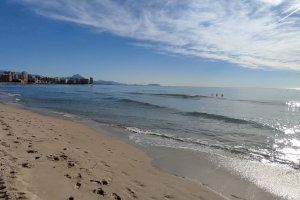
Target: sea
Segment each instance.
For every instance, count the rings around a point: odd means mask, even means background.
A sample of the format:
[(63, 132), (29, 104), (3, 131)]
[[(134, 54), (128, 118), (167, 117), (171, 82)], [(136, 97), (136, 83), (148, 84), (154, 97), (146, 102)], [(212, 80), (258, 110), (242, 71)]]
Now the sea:
[[(102, 85), (18, 85), (2, 84), (0, 88), (0, 101), (64, 115), (66, 117), (76, 117), (92, 121), (99, 124), (117, 127), (128, 133), (128, 140), (137, 145), (146, 148), (161, 148), (171, 152), (180, 159), (180, 155), (198, 155), (205, 153), (210, 160), (215, 166), (254, 185), (264, 191), (273, 194), (275, 199), (300, 199), (300, 90), (294, 89), (227, 88), (217, 87), (176, 87), (152, 86)], [(250, 194), (244, 199), (260, 199), (254, 194)], [(201, 166), (194, 165), (193, 169), (195, 173), (202, 170)], [(211, 187), (218, 192), (223, 192), (211, 182)], [(234, 195), (227, 195), (227, 199), (234, 199), (239, 197)], [(185, 154), (174, 154), (174, 152), (183, 150)]]

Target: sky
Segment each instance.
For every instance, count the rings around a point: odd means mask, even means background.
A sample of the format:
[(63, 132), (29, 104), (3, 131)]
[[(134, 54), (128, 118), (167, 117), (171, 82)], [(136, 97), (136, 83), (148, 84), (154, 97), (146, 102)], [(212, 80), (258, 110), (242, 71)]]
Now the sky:
[(85, 76), (91, 76), (96, 79), (117, 81), (127, 83), (159, 83), (165, 85), (200, 86), (300, 88), (300, 0), (150, 0), (1, 0), (0, 5), (0, 70), (27, 71), (31, 73), (52, 76), (66, 76), (79, 73)]

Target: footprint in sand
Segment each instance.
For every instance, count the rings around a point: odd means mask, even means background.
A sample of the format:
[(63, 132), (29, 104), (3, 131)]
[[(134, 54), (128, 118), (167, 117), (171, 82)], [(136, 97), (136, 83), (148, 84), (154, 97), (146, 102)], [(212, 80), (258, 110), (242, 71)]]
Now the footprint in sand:
[(81, 185), (81, 183), (77, 182), (76, 184), (76, 188), (79, 189), (80, 189)]
[(163, 196), (165, 197), (163, 198), (169, 199), (173, 199), (173, 196), (172, 196), (168, 194)]
[(27, 194), (23, 192), (18, 192), (16, 199), (24, 200), (27, 199), (25, 195)]
[(9, 149), (10, 145), (5, 142), (1, 142), (1, 145), (5, 147), (8, 147)]
[(100, 185), (102, 184), (101, 181), (95, 180), (90, 180), (90, 182), (92, 182), (96, 183)]
[(75, 166), (75, 163), (71, 161), (69, 161), (67, 165), (68, 165), (68, 168), (71, 168)]
[(60, 160), (58, 156), (54, 155), (50, 154), (52, 155), (47, 156), (48, 159), (54, 161), (59, 161)]
[(82, 179), (82, 177), (81, 173), (78, 173), (77, 177), (78, 179)]
[(27, 150), (27, 153), (32, 154), (39, 153), (35, 150)]
[(4, 180), (0, 175), (0, 200), (5, 200), (9, 199), (9, 197), (7, 193), (5, 184)]
[(102, 164), (107, 167), (110, 167), (110, 165), (108, 165), (105, 161), (101, 161)]
[(69, 179), (73, 178), (68, 174), (63, 175)]
[(133, 190), (129, 188), (126, 188), (128, 192), (129, 192), (132, 197), (136, 199), (137, 197), (137, 196)]
[(61, 153), (60, 157), (65, 160), (69, 159), (68, 158), (68, 156), (63, 153)]
[(108, 185), (108, 180), (107, 182), (104, 178), (102, 181), (96, 180), (90, 180), (90, 182), (99, 184), (100, 185)]
[(104, 179), (103, 179), (101, 183), (103, 184), (101, 185), (108, 185), (108, 181)]
[(102, 188), (97, 188), (99, 189), (94, 189), (92, 192), (99, 195), (104, 196), (106, 195), (104, 194), (106, 194)]
[(20, 165), (24, 168), (31, 168), (32, 167), (30, 163), (26, 162), (24, 163), (23, 163)]
[(113, 194), (113, 198), (116, 200), (121, 200), (121, 198), (118, 194), (114, 193)]
[(145, 187), (145, 184), (144, 184), (137, 180), (134, 180), (134, 181), (137, 185), (141, 187)]

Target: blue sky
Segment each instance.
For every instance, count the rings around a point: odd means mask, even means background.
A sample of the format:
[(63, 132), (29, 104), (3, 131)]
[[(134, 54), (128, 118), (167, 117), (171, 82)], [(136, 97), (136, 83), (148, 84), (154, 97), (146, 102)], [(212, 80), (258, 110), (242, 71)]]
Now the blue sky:
[(245, 0), (241, 1), (217, 0), (212, 1), (206, 0), (166, 1), (156, 0), (149, 1), (143, 0), (137, 1), (127, 0), (1, 0), (0, 5), (0, 69), (9, 69), (19, 71), (25, 70), (29, 72), (54, 76), (64, 76), (79, 73), (86, 76), (92, 76), (96, 79), (113, 80), (128, 83), (160, 83), (166, 85), (267, 87), (300, 87), (300, 2), (296, 0)]

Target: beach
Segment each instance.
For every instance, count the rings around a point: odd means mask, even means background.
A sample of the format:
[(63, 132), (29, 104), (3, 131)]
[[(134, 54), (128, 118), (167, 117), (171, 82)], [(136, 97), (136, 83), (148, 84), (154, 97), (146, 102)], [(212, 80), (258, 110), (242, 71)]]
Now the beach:
[(6, 195), (11, 199), (190, 199), (202, 199), (213, 200), (224, 199), (203, 185), (193, 182), (182, 177), (175, 176), (158, 170), (151, 165), (151, 159), (142, 151), (124, 142), (100, 133), (85, 125), (77, 122), (41, 115), (31, 111), (9, 105), (0, 104), (1, 142), (0, 148), (1, 158), (1, 189), (0, 198), (5, 199)]
[(0, 194), (0, 199), (67, 199), (103, 199), (122, 200), (126, 199), (189, 200), (197, 199), (204, 200), (300, 200), (300, 0), (191, 1), (103, 0), (1, 0), (0, 5)]
[[(69, 161), (81, 158), (92, 160), (81, 162), (86, 163), (91, 162), (87, 168), (103, 166), (102, 161), (109, 163), (108, 170), (115, 171), (110, 168), (117, 165), (124, 167), (134, 165), (134, 169), (121, 170), (125, 172), (132, 170), (131, 175), (136, 175), (140, 169), (145, 169), (145, 165), (136, 165), (136, 155), (129, 157), (127, 147), (143, 154), (142, 158), (147, 160), (147, 166), (153, 166), (155, 170), (172, 177), (182, 177), (216, 193), (227, 199), (268, 200), (279, 199), (290, 200), (299, 199), (299, 155), (300, 139), (298, 133), (299, 116), (294, 114), (299, 111), (291, 99), (297, 99), (298, 91), (284, 91), (287, 97), (281, 98), (282, 91), (275, 89), (205, 88), (126, 86), (103, 86), (99, 85), (87, 86), (41, 85), (2, 85), (0, 89), (0, 101), (6, 110), (1, 117), (14, 113), (9, 109), (21, 109), (23, 118), (27, 120), (27, 116), (36, 116), (35, 120), (29, 119), (31, 128), (27, 128), (28, 121), (18, 119), (20, 125), (28, 130), (15, 134), (20, 138), (29, 136), (30, 140), (35, 141), (35, 137), (21, 133), (28, 132), (36, 137), (46, 133), (47, 141), (64, 142), (62, 147), (56, 148), (57, 143), (47, 143), (47, 148), (54, 146), (55, 150), (41, 153), (43, 148), (37, 150), (38, 145), (27, 144), (19, 150), (27, 156), (32, 156), (33, 162), (50, 161), (51, 166), (59, 164), (67, 166)], [(16, 136), (9, 138), (12, 140), (4, 142), (16, 142), (11, 145), (19, 148), (25, 143), (15, 140)], [(226, 98), (217, 98), (209, 96), (211, 91), (226, 94)], [(161, 173), (158, 178), (140, 178), (151, 181), (154, 185), (161, 180)], [(186, 186), (178, 186), (179, 199), (185, 199), (182, 194)], [(95, 138), (103, 137), (95, 142), (97, 152), (89, 150)], [(128, 192), (132, 190), (135, 194), (139, 192), (138, 188), (121, 186)], [(79, 135), (90, 136), (78, 141), (71, 141)], [(8, 129), (4, 124), (7, 133), (18, 126), (10, 124)], [(63, 172), (70, 182), (70, 177), (76, 178), (76, 174), (71, 175), (67, 172)], [(96, 188), (89, 187), (90, 192), (98, 193)], [(106, 146), (102, 145), (102, 141), (108, 138), (110, 142), (106, 142)], [(152, 198), (146, 191), (141, 191), (143, 195)], [(80, 131), (79, 124), (89, 130)], [(101, 175), (97, 183), (107, 178)], [(84, 188), (84, 184), (79, 182), (77, 187)], [(152, 193), (160, 190), (153, 186)], [(170, 194), (163, 194), (158, 199), (164, 198)], [(117, 145), (112, 141), (118, 141), (123, 146)], [(125, 159), (121, 162), (118, 153)], [(55, 127), (63, 122), (62, 128)], [(47, 118), (46, 123), (38, 121)], [(16, 121), (8, 121), (4, 123), (17, 123)], [(117, 146), (114, 150), (108, 150), (113, 146)], [(110, 163), (118, 159), (114, 166)], [(174, 181), (170, 181), (170, 185), (174, 186)], [(71, 144), (77, 147), (66, 147)], [(99, 198), (111, 197), (112, 191), (110, 195)], [(125, 199), (129, 197), (119, 195)], [(75, 149), (70, 152), (66, 149)], [(22, 165), (20, 160), (17, 165)], [(78, 183), (73, 181), (73, 186)], [(146, 170), (141, 170), (140, 174)], [(114, 156), (110, 155), (112, 151)]]

